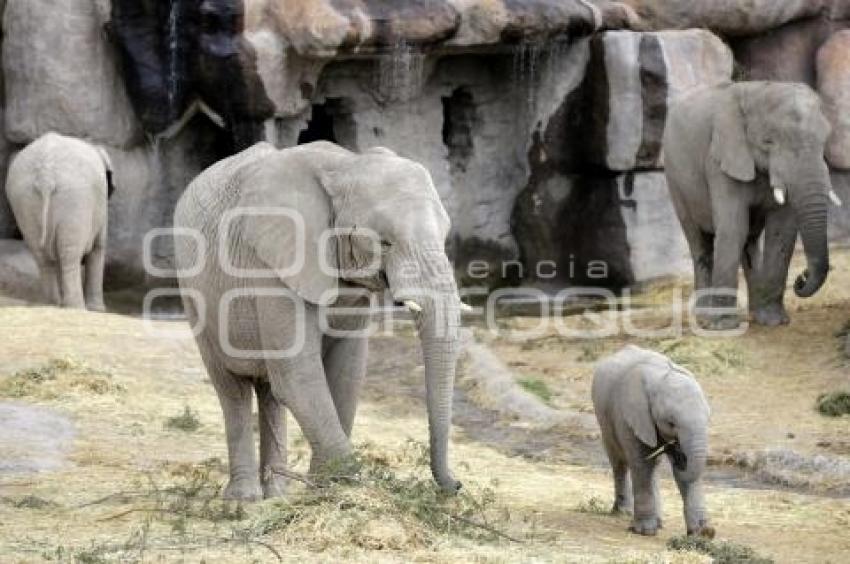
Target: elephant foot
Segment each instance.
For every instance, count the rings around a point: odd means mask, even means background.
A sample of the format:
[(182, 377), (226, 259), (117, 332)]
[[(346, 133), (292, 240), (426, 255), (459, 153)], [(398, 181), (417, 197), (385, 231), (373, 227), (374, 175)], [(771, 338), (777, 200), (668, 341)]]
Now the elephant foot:
[(282, 497), (285, 495), (287, 484), (287, 480), (285, 476), (280, 473), (276, 473), (274, 469), (267, 467), (261, 481), (263, 493), (263, 498), (268, 499)]
[(751, 314), (752, 319), (756, 324), (769, 327), (773, 327), (782, 325), (786, 325), (790, 323), (790, 319), (784, 307), (780, 304), (770, 304), (772, 305), (762, 306), (754, 309)]
[(662, 528), (662, 519), (656, 516), (645, 518), (635, 518), (629, 528), (631, 532), (645, 536), (654, 536), (657, 534), (658, 530)]
[(223, 493), (223, 499), (228, 500), (250, 502), (258, 501), (262, 499), (264, 493), (258, 478), (231, 478)]
[(102, 301), (100, 302), (92, 302), (87, 304), (87, 308), (89, 311), (103, 313), (107, 311), (105, 305)]
[(615, 502), (612, 507), (611, 513), (615, 515), (627, 515), (631, 516), (633, 514), (632, 505), (630, 502)]
[(347, 455), (328, 458), (322, 457), (318, 457), (314, 455), (311, 460), (308, 474), (320, 482), (329, 481), (341, 481), (355, 479), (359, 474), (361, 467), (360, 462), (352, 455)]
[(699, 536), (710, 540), (714, 538), (716, 533), (715, 529), (707, 521), (703, 521), (695, 528), (688, 527), (687, 534), (689, 536)]

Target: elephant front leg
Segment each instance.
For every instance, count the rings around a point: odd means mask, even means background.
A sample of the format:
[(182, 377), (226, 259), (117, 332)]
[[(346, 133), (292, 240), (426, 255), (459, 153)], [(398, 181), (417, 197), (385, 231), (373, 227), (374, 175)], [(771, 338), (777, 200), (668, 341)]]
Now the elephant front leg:
[(738, 328), (739, 323), (737, 304), (738, 278), (740, 267), (740, 260), (746, 243), (749, 230), (748, 215), (745, 210), (736, 210), (728, 216), (723, 218), (723, 222), (719, 225), (715, 240), (713, 268), (711, 290), (711, 306), (704, 317), (707, 327), (714, 330), (726, 330)]
[(655, 482), (655, 466), (643, 463), (631, 465), (630, 470), (634, 499), (634, 515), (630, 530), (635, 533), (653, 537), (662, 526), (662, 522), (658, 512), (657, 484)]
[(687, 481), (683, 480), (679, 472), (674, 469), (674, 476), (683, 501), (684, 515), (688, 535), (692, 536), (697, 535), (712, 539), (715, 535), (715, 530), (711, 525), (705, 505), (700, 481)]
[(286, 479), (280, 471), (286, 469), (287, 460), (286, 425), (284, 408), (273, 395), (269, 382), (265, 380), (258, 380), (254, 385), (258, 402), (260, 442), (260, 478), (265, 499), (283, 496), (286, 488)]
[(339, 338), (326, 337), (327, 346), (324, 356), (324, 365), (328, 383), (340, 423), (346, 435), (350, 438), (357, 406), (359, 393), (365, 373), (368, 349), (368, 341), (366, 337)]
[(784, 206), (769, 213), (766, 219), (763, 254), (761, 266), (754, 276), (753, 286), (750, 290), (750, 304), (749, 308), (753, 321), (759, 325), (772, 326), (787, 324), (790, 320), (784, 306), (784, 295), (787, 283), (788, 273), (797, 238), (797, 229), (793, 209), (789, 206)]
[(105, 259), (105, 249), (103, 245), (102, 236), (99, 236), (92, 250), (87, 256), (85, 260), (86, 271), (85, 272), (85, 298), (86, 304), (89, 310), (103, 312), (105, 308), (103, 296), (103, 283)]
[(349, 440), (341, 425), (327, 381), (322, 360), (322, 336), (319, 329), (316, 307), (306, 303), (300, 312), (292, 300), (275, 297), (259, 297), (256, 309), (258, 315), (263, 349), (267, 357), (266, 364), (270, 383), (274, 394), (290, 411), (300, 427), (312, 450), (310, 474), (321, 474), (330, 469), (337, 473), (347, 471), (352, 459), (352, 448)]

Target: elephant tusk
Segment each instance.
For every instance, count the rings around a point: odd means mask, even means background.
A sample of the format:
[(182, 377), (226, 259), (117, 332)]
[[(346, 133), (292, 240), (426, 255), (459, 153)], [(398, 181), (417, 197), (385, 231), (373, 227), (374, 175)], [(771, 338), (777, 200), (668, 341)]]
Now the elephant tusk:
[(471, 306), (465, 303), (461, 302), (460, 304), (460, 308), (461, 312), (470, 313), (474, 312), (474, 308)]
[(412, 300), (407, 300), (403, 302), (404, 306), (408, 308), (412, 312), (416, 313), (420, 313), (423, 311), (421, 306), (416, 302)]
[(835, 206), (839, 206), (839, 207), (843, 205), (842, 201), (834, 190), (835, 189), (831, 189), (828, 194), (828, 196), (830, 200)]
[(774, 188), (774, 193), (773, 191), (775, 201), (780, 205), (784, 205), (786, 203), (786, 199), (785, 192), (784, 188), (776, 187), (778, 188)]

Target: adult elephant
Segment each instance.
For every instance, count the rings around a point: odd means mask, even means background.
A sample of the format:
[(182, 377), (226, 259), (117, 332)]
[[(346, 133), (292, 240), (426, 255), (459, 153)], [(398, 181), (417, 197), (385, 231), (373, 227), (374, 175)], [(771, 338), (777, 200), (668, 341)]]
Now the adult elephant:
[(756, 323), (771, 326), (789, 323), (783, 300), (789, 266), (799, 229), (808, 265), (793, 287), (799, 297), (811, 297), (825, 282), (829, 269), (827, 230), (828, 198), (841, 205), (832, 188), (823, 150), (830, 128), (815, 92), (803, 84), (771, 82), (743, 82), (702, 90), (681, 99), (670, 109), (664, 142), (667, 181), (673, 202), (693, 256), (696, 289), (721, 291), (698, 304), (713, 307), (707, 318), (709, 327), (721, 329), (737, 327), (736, 300), (739, 266), (743, 266), (747, 284), (751, 317)]
[[(78, 139), (48, 132), (23, 149), (13, 160), (9, 168), (6, 185), (6, 193), (19, 228), (38, 265), (47, 302), (67, 307), (104, 311), (102, 288), (107, 238), (107, 201), (113, 190), (111, 161), (105, 150)], [(85, 261), (85, 289), (81, 265)]]
[[(180, 200), (175, 211), (176, 260), (187, 313), (196, 328), (198, 346), (223, 409), (230, 462), (230, 478), (224, 497), (245, 500), (281, 495), (284, 486), (275, 468), (285, 464), (285, 433), (279, 407), (284, 404), (293, 414), (312, 449), (311, 474), (352, 455), (350, 435), (367, 354), (367, 337), (347, 331), (368, 325), (368, 308), (353, 311), (351, 306), (368, 306), (371, 294), (385, 291), (415, 312), (425, 362), (432, 473), (442, 489), (455, 493), (460, 487), (448, 467), (448, 445), (461, 304), (444, 244), (451, 224), (425, 167), (378, 147), (358, 155), (325, 141), (282, 150), (263, 142), (211, 167), (194, 180)], [(256, 465), (251, 420), (252, 388), (259, 399), (260, 467)], [(188, 236), (186, 229), (201, 236)]]

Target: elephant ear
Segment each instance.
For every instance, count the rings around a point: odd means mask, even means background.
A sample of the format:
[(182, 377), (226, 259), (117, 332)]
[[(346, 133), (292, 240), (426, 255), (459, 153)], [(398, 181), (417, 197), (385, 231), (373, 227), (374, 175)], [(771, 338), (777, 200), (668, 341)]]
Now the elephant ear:
[(318, 180), (312, 167), (295, 153), (282, 152), (253, 166), (251, 171), (239, 182), (243, 187), (243, 196), (240, 205), (246, 213), (240, 218), (244, 243), (253, 249), (256, 255), (286, 286), (308, 302), (319, 305), (329, 305), (336, 300), (338, 283), (336, 274), (337, 264), (337, 238), (326, 234), (332, 225), (332, 210), (330, 198)]
[(626, 376), (626, 382), (624, 388), (624, 396), (622, 406), (623, 416), (627, 424), (641, 442), (650, 447), (655, 447), (658, 441), (656, 427), (652, 417), (648, 395), (644, 383), (643, 376), (639, 368), (630, 371)]
[(729, 99), (721, 102), (718, 106), (714, 115), (710, 154), (719, 164), (724, 173), (737, 180), (744, 182), (752, 182), (756, 176), (756, 171), (754, 159), (750, 150), (744, 124), (744, 117), (734, 93), (729, 92)]
[(107, 183), (107, 199), (111, 198), (115, 190), (114, 179), (114, 168), (110, 157), (106, 149), (97, 145), (96, 149), (101, 160), (105, 168), (105, 172)]

